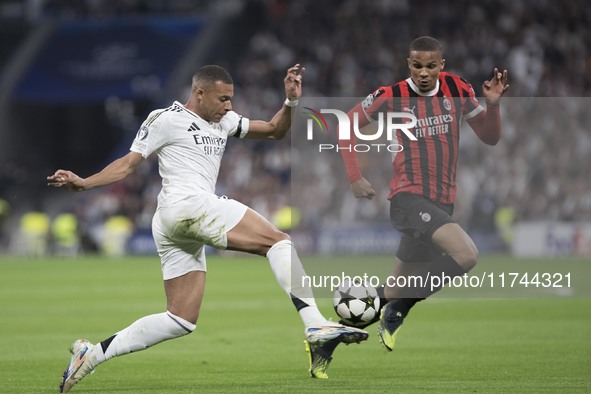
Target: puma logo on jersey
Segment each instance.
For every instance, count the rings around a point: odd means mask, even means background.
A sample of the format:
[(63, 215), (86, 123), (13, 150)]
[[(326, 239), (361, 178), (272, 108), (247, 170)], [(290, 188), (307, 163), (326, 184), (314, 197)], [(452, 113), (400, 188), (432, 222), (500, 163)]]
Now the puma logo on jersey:
[(415, 115), (414, 111), (415, 111), (416, 106), (412, 106), (414, 107), (405, 107), (404, 106), (403, 111), (411, 113), (414, 115)]

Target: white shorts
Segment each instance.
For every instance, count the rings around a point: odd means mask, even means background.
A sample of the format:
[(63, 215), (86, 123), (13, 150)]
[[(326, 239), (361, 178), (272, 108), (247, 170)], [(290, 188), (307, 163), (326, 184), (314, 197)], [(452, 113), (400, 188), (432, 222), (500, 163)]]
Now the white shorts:
[(218, 249), (227, 249), (227, 233), (241, 221), (247, 210), (247, 206), (235, 200), (210, 194), (202, 194), (200, 195), (192, 196), (172, 206), (158, 208), (153, 218), (152, 229), (154, 238), (161, 261), (164, 280), (175, 278), (183, 275), (191, 271), (206, 271), (205, 245), (209, 245)]

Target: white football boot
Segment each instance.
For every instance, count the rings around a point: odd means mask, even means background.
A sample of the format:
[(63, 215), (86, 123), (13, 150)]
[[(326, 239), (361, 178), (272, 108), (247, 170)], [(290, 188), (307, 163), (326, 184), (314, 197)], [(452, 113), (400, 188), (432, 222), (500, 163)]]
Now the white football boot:
[(63, 373), (62, 382), (60, 385), (60, 393), (68, 393), (72, 387), (87, 375), (93, 373), (96, 365), (97, 365), (96, 358), (92, 353), (95, 346), (90, 342), (84, 339), (77, 339), (69, 350), (72, 355), (69, 365)]

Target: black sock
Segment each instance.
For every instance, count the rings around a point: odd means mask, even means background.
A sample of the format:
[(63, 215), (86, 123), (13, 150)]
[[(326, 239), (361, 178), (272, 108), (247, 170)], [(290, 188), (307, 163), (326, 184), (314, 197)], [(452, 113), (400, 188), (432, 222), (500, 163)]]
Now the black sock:
[(322, 349), (327, 352), (328, 355), (331, 355), (334, 350), (338, 345), (341, 342), (338, 340), (331, 340), (322, 344)]
[(429, 275), (431, 278), (438, 277), (442, 279), (438, 285), (431, 288), (432, 280), (424, 284), (424, 288), (420, 289), (420, 297), (426, 298), (438, 291), (446, 284), (455, 277), (464, 275), (467, 271), (463, 268), (449, 255), (443, 255), (433, 260), (433, 261), (429, 269)]
[[(392, 301), (394, 305), (396, 310), (400, 311), (404, 317), (408, 314), (409, 310), (418, 302), (425, 298), (414, 298), (410, 296), (404, 296), (404, 291), (400, 298)], [(385, 297), (385, 285), (382, 285), (376, 289), (379, 297), (380, 297), (380, 307), (377, 315), (379, 318), (381, 309), (390, 301)], [(416, 293), (415, 289), (412, 289), (412, 294)]]
[(378, 312), (378, 316), (381, 309), (388, 301), (385, 296), (385, 283), (377, 288), (376, 289), (378, 296), (380, 299), (380, 306)]
[(402, 313), (403, 317), (407, 316), (411, 308), (418, 302), (424, 300), (424, 298), (401, 298), (391, 302), (394, 309)]
[[(400, 298), (392, 302), (394, 308), (402, 313), (405, 318), (409, 311), (416, 303), (421, 301), (438, 291), (451, 280), (458, 276), (464, 275), (466, 272), (450, 255), (443, 255), (433, 260), (428, 273), (423, 274), (424, 282), (422, 287), (408, 288), (404, 289)], [(432, 283), (427, 278), (437, 276), (443, 279), (439, 285), (431, 288)], [(384, 304), (388, 301), (384, 299), (384, 285), (377, 289), (380, 296)]]

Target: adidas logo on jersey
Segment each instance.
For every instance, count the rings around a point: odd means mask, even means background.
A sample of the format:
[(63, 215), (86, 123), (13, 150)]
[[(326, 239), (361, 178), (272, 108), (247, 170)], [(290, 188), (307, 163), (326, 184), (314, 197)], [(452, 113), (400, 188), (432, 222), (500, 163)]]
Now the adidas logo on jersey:
[(187, 131), (191, 132), (192, 131), (200, 130), (200, 129), (196, 123), (194, 121), (187, 130)]

